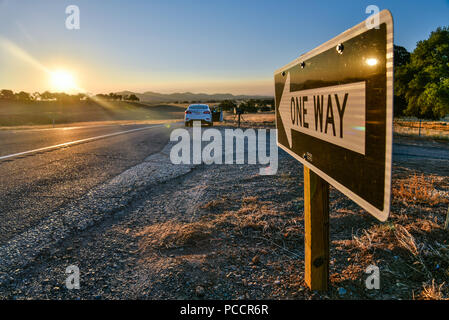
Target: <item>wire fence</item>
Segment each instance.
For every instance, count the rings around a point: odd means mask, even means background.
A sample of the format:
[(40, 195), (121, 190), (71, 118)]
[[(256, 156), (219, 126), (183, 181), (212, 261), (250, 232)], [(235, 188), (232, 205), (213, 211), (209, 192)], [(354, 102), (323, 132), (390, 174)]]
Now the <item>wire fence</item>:
[(437, 121), (417, 119), (415, 118), (401, 118), (394, 120), (394, 133), (402, 135), (407, 135), (421, 137), (426, 137), (442, 139), (449, 140), (449, 119), (444, 119)]

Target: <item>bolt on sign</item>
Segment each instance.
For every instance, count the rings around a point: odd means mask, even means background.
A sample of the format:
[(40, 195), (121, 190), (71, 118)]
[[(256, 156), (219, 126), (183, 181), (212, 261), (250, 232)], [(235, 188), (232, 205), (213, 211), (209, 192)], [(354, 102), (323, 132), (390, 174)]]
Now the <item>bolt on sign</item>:
[(283, 149), (381, 221), (388, 219), (390, 204), (393, 115), (393, 22), (391, 14), (388, 10), (383, 10), (379, 15), (379, 25), (374, 27), (363, 22), (307, 53), (275, 72), (276, 123), (278, 131), (278, 146)]

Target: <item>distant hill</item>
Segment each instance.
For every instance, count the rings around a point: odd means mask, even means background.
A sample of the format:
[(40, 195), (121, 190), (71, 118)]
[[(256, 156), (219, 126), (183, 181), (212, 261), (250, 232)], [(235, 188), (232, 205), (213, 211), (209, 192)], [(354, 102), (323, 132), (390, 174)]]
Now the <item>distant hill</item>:
[(123, 91), (121, 92), (116, 92), (116, 94), (122, 95), (126, 95), (135, 94), (141, 101), (146, 102), (156, 103), (171, 102), (179, 102), (181, 103), (185, 101), (192, 102), (192, 101), (203, 102), (209, 101), (236, 100), (261, 99), (272, 99), (272, 96), (246, 95), (235, 95), (226, 93), (224, 94), (216, 94), (194, 93), (189, 92), (165, 94), (147, 91), (149, 92), (137, 93), (129, 91)]

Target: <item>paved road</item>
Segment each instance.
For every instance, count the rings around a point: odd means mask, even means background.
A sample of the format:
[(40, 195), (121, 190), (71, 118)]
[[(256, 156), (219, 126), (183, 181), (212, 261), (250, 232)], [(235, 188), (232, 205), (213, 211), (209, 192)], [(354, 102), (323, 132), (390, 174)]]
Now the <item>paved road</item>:
[(449, 161), (449, 145), (445, 146), (443, 144), (437, 145), (431, 145), (425, 146), (420, 144), (416, 144), (404, 142), (399, 143), (395, 143), (393, 147), (393, 159), (398, 161), (405, 160), (436, 160)]
[[(117, 175), (127, 169), (139, 163), (148, 156), (161, 150), (168, 140), (171, 129), (180, 125), (176, 124), (168, 128), (162, 125), (122, 125), (26, 130), (10, 130), (0, 131), (0, 245), (4, 243), (16, 235), (35, 225), (42, 219), (49, 216), (59, 208), (69, 201), (79, 198), (95, 186)], [(108, 137), (96, 140), (89, 140), (82, 143), (9, 157), (15, 154), (65, 143), (104, 135)], [(131, 130), (127, 133), (113, 136), (107, 136), (112, 134)], [(139, 130), (145, 127), (152, 127), (147, 129)]]

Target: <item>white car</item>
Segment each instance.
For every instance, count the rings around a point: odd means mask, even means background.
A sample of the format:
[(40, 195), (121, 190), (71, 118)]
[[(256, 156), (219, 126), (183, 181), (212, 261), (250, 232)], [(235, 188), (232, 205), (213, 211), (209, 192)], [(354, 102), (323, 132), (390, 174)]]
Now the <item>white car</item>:
[(185, 126), (190, 126), (195, 121), (201, 121), (202, 124), (206, 124), (210, 126), (212, 126), (213, 125), (212, 114), (208, 105), (204, 104), (192, 104), (186, 109), (185, 114)]

